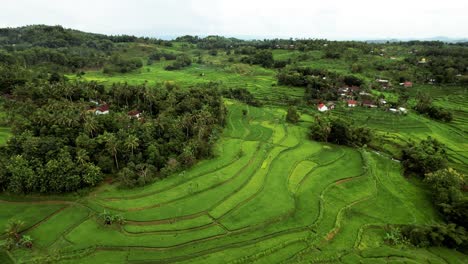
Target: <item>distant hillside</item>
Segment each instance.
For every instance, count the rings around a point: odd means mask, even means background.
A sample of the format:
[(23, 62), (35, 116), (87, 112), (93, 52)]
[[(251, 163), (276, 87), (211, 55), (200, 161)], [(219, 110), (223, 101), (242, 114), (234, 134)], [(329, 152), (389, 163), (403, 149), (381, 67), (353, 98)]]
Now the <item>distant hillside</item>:
[(51, 48), (71, 47), (85, 45), (91, 48), (99, 48), (100, 45), (108, 46), (112, 43), (125, 42), (154, 42), (159, 43), (159, 40), (148, 38), (140, 38), (135, 36), (125, 35), (109, 36), (101, 34), (83, 32), (78, 30), (64, 28), (59, 25), (55, 26), (41, 25), (31, 25), (27, 26), (14, 28), (0, 28), (0, 46), (12, 45), (19, 46), (33, 46)]

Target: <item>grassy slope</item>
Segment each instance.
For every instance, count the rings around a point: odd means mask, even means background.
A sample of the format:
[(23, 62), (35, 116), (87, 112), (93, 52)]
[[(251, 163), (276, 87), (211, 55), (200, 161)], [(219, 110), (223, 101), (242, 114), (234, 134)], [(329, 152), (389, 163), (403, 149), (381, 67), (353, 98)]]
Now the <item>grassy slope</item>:
[[(0, 225), (13, 218), (25, 219), (28, 228), (24, 232), (35, 239), (34, 250), (15, 250), (12, 255), (17, 261), (40, 260), (65, 263), (168, 263), (175, 262), (206, 263), (237, 262), (252, 263), (334, 261), (344, 263), (374, 263), (392, 261), (399, 262), (462, 263), (465, 255), (446, 249), (393, 248), (384, 245), (382, 238), (385, 224), (431, 223), (440, 221), (432, 207), (427, 193), (401, 176), (401, 168), (398, 163), (372, 152), (307, 141), (306, 135), (311, 116), (303, 113), (299, 126), (284, 124), (285, 109), (273, 107), (254, 108), (232, 101), (225, 101), (229, 111), (228, 123), (217, 148), (217, 156), (211, 160), (202, 161), (191, 169), (145, 187), (131, 190), (123, 190), (105, 183), (88, 196), (72, 202), (69, 197), (49, 199), (0, 197), (1, 208)], [(222, 81), (226, 87), (247, 87), (258, 97), (274, 104), (281, 102), (284, 96), (302, 97), (302, 89), (272, 86), (275, 80), (275, 72), (254, 66), (222, 66), (228, 58), (224, 54), (217, 57), (206, 57), (207, 65), (194, 65), (180, 71), (168, 72), (163, 70), (164, 62), (147, 66), (139, 72), (122, 75), (106, 76), (99, 72), (88, 72), (84, 78), (109, 84), (118, 81), (126, 81), (130, 83), (173, 81), (186, 85), (209, 81)], [(463, 99), (464, 94), (446, 93), (435, 90), (430, 92), (439, 95), (435, 103), (456, 108), (455, 124), (446, 125), (412, 114), (402, 117), (377, 110), (355, 109), (351, 112), (341, 109), (336, 112), (361, 124), (375, 128), (390, 138), (397, 137), (403, 142), (411, 138), (422, 138), (428, 135), (435, 136), (449, 146), (453, 156), (459, 158), (462, 168), (467, 162), (462, 142), (466, 142), (466, 104)], [(109, 228), (101, 225), (96, 216), (105, 209), (123, 214), (128, 222), (121, 228)], [(302, 64), (317, 67), (329, 67), (346, 73), (349, 69), (343, 61), (322, 60), (320, 53), (315, 52)], [(143, 57), (150, 47), (139, 46), (126, 52), (129, 57)], [(275, 58), (282, 59), (295, 56), (294, 52), (275, 52)], [(247, 116), (243, 118), (242, 109), (248, 110)], [(172, 50), (180, 50), (177, 45)], [(0, 251), (0, 259), (5, 258)]]
[[(14, 205), (17, 209), (2, 221), (14, 217), (23, 219), (37, 209), (45, 215), (30, 222), (40, 222), (25, 232), (36, 239), (33, 251), (17, 250), (12, 253), (17, 260), (40, 259), (47, 254), (63, 263), (83, 263), (166, 262), (215, 263), (232, 261), (268, 263), (326, 259), (339, 259), (344, 262), (351, 258), (384, 260), (389, 255), (397, 255), (406, 260), (418, 260), (416, 254), (424, 254), (424, 259), (437, 260), (439, 255), (456, 260), (461, 257), (451, 251), (434, 250), (421, 253), (419, 249), (400, 250), (386, 247), (382, 240), (382, 226), (388, 223), (431, 223), (438, 220), (426, 193), (400, 176), (400, 164), (368, 151), (360, 152), (354, 149), (310, 142), (306, 138), (307, 129), (300, 126), (290, 126), (278, 121), (284, 116), (284, 111), (276, 108), (254, 108), (228, 101), (229, 122), (219, 145), (219, 154), (215, 159), (201, 162), (181, 175), (175, 175), (149, 186), (127, 192), (110, 185), (103, 185), (90, 196), (72, 203), (39, 201), (33, 204), (23, 200)], [(124, 214), (129, 220), (121, 229), (102, 226), (95, 216), (107, 206)], [(242, 118), (242, 109), (248, 109), (248, 117)], [(50, 206), (57, 206), (57, 210), (45, 211)], [(382, 210), (382, 208), (395, 208), (395, 210)], [(241, 148), (243, 154), (238, 158)]]

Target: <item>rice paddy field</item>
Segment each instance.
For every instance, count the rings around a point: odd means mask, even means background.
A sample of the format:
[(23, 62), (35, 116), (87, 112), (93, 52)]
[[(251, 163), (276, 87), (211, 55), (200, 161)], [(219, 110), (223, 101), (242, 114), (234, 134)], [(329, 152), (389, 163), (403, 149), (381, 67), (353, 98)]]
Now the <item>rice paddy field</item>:
[[(11, 252), (0, 251), (0, 263), (302, 263), (467, 263), (467, 255), (444, 248), (417, 248), (409, 246), (388, 246), (383, 240), (388, 224), (435, 224), (442, 221), (433, 207), (429, 194), (417, 182), (403, 177), (401, 165), (387, 155), (367, 149), (357, 149), (310, 141), (307, 134), (315, 107), (302, 107), (301, 121), (297, 126), (285, 123), (286, 108), (278, 106), (287, 98), (302, 98), (304, 89), (276, 86), (275, 71), (255, 66), (239, 65), (222, 66), (225, 57), (220, 56), (203, 65), (196, 64), (179, 71), (163, 71), (166, 61), (144, 66), (139, 72), (110, 76), (98, 71), (89, 71), (83, 78), (108, 85), (114, 82), (125, 82), (136, 84), (174, 81), (184, 86), (211, 81), (221, 82), (227, 88), (247, 88), (257, 97), (267, 103), (264, 107), (256, 108), (231, 100), (224, 101), (228, 111), (227, 123), (213, 159), (201, 161), (191, 168), (144, 187), (133, 189), (123, 189), (112, 183), (104, 183), (85, 195), (47, 196), (22, 196), (0, 195), (0, 227), (12, 219), (21, 219), (26, 223), (22, 234), (29, 235), (34, 239), (33, 249), (18, 249)], [(397, 148), (410, 140), (417, 140), (432, 136), (446, 144), (449, 149), (452, 165), (466, 172), (468, 162), (466, 89), (428, 87), (436, 98), (436, 104), (451, 108), (454, 112), (454, 122), (449, 124), (439, 123), (412, 113), (402, 116), (374, 109), (338, 107), (333, 113), (372, 128), (388, 139), (389, 143), (385, 146), (391, 154), (402, 150)], [(98, 216), (105, 210), (123, 216), (126, 221), (122, 226), (104, 226)], [(0, 128), (0, 144), (5, 142), (9, 129)], [(275, 58), (287, 58), (287, 54), (276, 52)], [(340, 65), (328, 65), (343, 70)]]
[[(22, 249), (0, 254), (3, 263), (34, 263), (38, 262), (67, 263), (316, 263), (466, 263), (466, 256), (454, 251), (438, 248), (421, 249), (388, 247), (383, 241), (386, 224), (431, 224), (439, 221), (426, 192), (402, 176), (400, 164), (374, 152), (318, 143), (307, 139), (307, 122), (294, 126), (283, 123), (285, 110), (273, 107), (254, 108), (232, 101), (225, 101), (229, 111), (228, 124), (218, 145), (216, 158), (198, 163), (191, 169), (142, 188), (126, 190), (105, 183), (84, 197), (23, 197), (1, 196), (0, 201), (2, 210), (0, 225), (13, 218), (25, 220), (25, 233), (35, 238), (33, 250)], [(127, 222), (120, 227), (105, 227), (96, 216), (105, 210), (122, 214)], [(248, 111), (247, 117), (241, 113), (244, 109)]]

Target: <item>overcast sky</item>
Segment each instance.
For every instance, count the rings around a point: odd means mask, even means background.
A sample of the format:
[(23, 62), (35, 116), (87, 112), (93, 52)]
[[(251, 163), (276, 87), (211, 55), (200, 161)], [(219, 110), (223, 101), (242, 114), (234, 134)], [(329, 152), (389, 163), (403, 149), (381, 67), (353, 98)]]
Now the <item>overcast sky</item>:
[(34, 24), (62, 25), (66, 27), (91, 32), (111, 34), (132, 34), (140, 36), (175, 36), (187, 34), (198, 35), (208, 35), (212, 34), (242, 37), (275, 37), (347, 39), (416, 38), (425, 38), (439, 36), (462, 38), (468, 37), (468, 0), (356, 0), (180, 0), (0, 0), (0, 27), (13, 27)]

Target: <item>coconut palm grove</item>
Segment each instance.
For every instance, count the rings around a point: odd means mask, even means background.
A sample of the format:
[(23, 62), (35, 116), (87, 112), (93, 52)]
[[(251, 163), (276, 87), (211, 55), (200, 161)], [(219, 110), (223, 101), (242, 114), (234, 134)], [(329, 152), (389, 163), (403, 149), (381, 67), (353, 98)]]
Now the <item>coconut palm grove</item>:
[(0, 28), (0, 263), (396, 263), (468, 263), (468, 42), (413, 41), (334, 41), (323, 39), (279, 39), (245, 40), (214, 35), (203, 37), (187, 35), (168, 40), (146, 37), (94, 34), (58, 26), (30, 25), (31, 26)]

